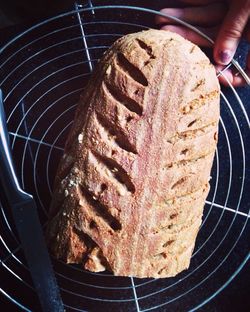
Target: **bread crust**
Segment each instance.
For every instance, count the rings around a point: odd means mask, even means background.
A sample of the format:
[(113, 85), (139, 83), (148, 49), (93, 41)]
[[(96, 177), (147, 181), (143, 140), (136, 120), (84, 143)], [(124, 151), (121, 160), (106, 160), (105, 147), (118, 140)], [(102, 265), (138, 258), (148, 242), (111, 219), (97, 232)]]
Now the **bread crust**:
[(107, 269), (120, 276), (153, 277), (167, 277), (175, 275), (188, 267), (201, 221), (205, 200), (209, 190), (210, 173), (218, 136), (219, 106), (220, 89), (214, 68), (205, 55), (198, 47), (176, 34), (167, 31), (149, 30), (125, 36), (116, 41), (99, 62), (85, 91), (79, 101), (73, 125), (66, 143), (64, 155), (59, 165), (56, 177), (52, 202), (50, 210), (50, 221), (46, 232), (49, 247), (55, 257), (69, 263), (81, 263), (85, 269), (97, 272)]

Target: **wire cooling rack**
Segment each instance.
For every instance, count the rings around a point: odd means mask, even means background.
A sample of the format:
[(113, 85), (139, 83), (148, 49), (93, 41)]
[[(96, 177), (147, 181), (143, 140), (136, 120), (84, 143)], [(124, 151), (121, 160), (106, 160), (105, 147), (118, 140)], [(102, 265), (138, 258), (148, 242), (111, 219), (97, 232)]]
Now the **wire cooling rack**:
[[(74, 112), (80, 93), (84, 91), (89, 76), (97, 61), (108, 47), (122, 35), (151, 27), (156, 12), (148, 9), (124, 6), (92, 6), (90, 0), (87, 8), (76, 4), (74, 10), (47, 20), (29, 29), (15, 38), (2, 48), (1, 53), (2, 78), (1, 85), (5, 96), (4, 101), (14, 158), (18, 175), (24, 189), (33, 194), (36, 200), (42, 225), (46, 225), (49, 205), (56, 168), (63, 151), (64, 143), (73, 120)], [(249, 188), (249, 147), (250, 138), (246, 94), (249, 98), (249, 89), (235, 90), (230, 84), (226, 90), (221, 91), (221, 110), (219, 142), (212, 171), (211, 190), (205, 204), (203, 222), (197, 240), (195, 249), (189, 269), (173, 278), (165, 279), (143, 279), (114, 277), (111, 273), (93, 273), (82, 270), (79, 265), (67, 265), (53, 258), (53, 262), (66, 311), (193, 311), (201, 307), (213, 298), (231, 282), (248, 260), (249, 232)], [(19, 310), (36, 311), (37, 299), (8, 207), (3, 200), (0, 208), (0, 223), (1, 293), (9, 299)]]

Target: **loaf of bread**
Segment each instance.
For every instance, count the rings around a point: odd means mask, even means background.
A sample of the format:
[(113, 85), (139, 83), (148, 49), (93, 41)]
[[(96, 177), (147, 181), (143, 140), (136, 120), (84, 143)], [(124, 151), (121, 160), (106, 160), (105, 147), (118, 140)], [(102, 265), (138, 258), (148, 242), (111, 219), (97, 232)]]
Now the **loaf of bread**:
[(88, 270), (98, 272), (106, 269), (120, 276), (153, 277), (170, 277), (188, 268), (197, 235), (201, 222), (205, 200), (209, 190), (210, 173), (217, 141), (219, 114), (219, 85), (214, 68), (207, 57), (198, 47), (174, 33), (157, 30), (149, 30), (125, 36), (116, 41), (99, 62), (89, 82), (80, 99), (76, 112), (74, 122), (66, 143), (64, 153), (56, 176), (47, 235), (48, 244), (51, 252), (55, 257), (69, 263), (78, 263)]

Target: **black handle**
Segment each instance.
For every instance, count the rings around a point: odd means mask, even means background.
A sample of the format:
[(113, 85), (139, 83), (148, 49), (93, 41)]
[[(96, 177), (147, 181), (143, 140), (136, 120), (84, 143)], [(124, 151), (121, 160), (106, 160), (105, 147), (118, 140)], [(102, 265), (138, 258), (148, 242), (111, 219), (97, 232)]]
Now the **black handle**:
[(64, 308), (59, 289), (47, 249), (42, 229), (34, 199), (24, 200), (18, 204), (12, 205), (12, 212), (16, 227), (28, 265), (34, 285), (42, 307), (42, 311), (47, 312), (64, 312)]

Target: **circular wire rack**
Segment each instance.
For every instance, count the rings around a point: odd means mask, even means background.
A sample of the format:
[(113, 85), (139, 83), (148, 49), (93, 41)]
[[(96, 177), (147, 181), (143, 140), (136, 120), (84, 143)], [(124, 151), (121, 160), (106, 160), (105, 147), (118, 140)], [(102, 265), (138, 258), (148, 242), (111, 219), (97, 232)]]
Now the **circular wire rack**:
[[(1, 84), (4, 94), (4, 103), (16, 170), (23, 188), (35, 196), (42, 225), (46, 226), (53, 181), (57, 165), (62, 154), (66, 137), (72, 122), (79, 95), (83, 92), (92, 70), (98, 60), (115, 40), (128, 33), (144, 30), (154, 26), (154, 15), (159, 13), (149, 9), (127, 6), (113, 6), (83, 7), (76, 5), (74, 10), (47, 20), (33, 27), (19, 35), (1, 49), (1, 64), (4, 74)], [(221, 90), (221, 111), (219, 141), (212, 171), (211, 189), (205, 204), (203, 220), (192, 257), (190, 268), (173, 278), (163, 279), (144, 279), (115, 277), (110, 273), (91, 273), (76, 265), (67, 265), (60, 261), (53, 259), (53, 264), (66, 311), (113, 310), (126, 311), (194, 311), (208, 302), (229, 284), (242, 268), (249, 258), (247, 245), (249, 226), (249, 205), (246, 187), (249, 182), (249, 149), (246, 142), (250, 143), (249, 122), (246, 101), (250, 89), (244, 88), (236, 91), (229, 83), (229, 88)], [(5, 281), (0, 290), (17, 308), (28, 311), (35, 310), (37, 306), (37, 299), (8, 206), (3, 200), (0, 207), (0, 239), (1, 275)]]

